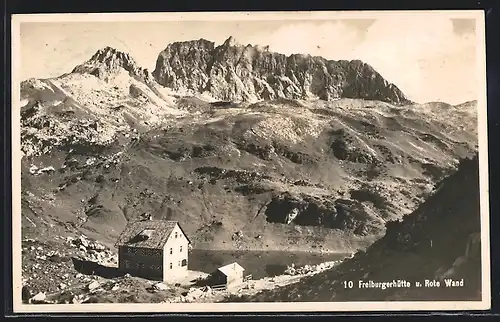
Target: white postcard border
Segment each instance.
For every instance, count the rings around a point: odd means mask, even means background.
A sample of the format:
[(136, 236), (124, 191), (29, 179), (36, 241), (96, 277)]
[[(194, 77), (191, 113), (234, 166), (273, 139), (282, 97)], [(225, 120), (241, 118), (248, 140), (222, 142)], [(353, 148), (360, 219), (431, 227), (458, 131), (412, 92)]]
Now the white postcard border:
[[(219, 12), (175, 13), (111, 13), (89, 14), (25, 14), (12, 16), (12, 185), (13, 293), (13, 308), (15, 313), (58, 313), (83, 312), (87, 313), (150, 312), (177, 313), (188, 312), (307, 312), (394, 311), (445, 311), (468, 310), (488, 310), (491, 305), (489, 217), (488, 157), (486, 91), (485, 16), (483, 10), (454, 10), (436, 11), (369, 11), (305, 12)], [(34, 22), (95, 22), (128, 21), (132, 22), (171, 21), (243, 20), (314, 20), (337, 19), (370, 19), (395, 15), (401, 16), (410, 15), (446, 16), (452, 18), (463, 18), (476, 19), (478, 82), (478, 135), (480, 174), (481, 238), (482, 264), (482, 301), (376, 302), (292, 302), (260, 303), (177, 303), (155, 304), (48, 304), (44, 305), (22, 304), (21, 297), (22, 282), (21, 265), (21, 197), (20, 98), (20, 24)]]

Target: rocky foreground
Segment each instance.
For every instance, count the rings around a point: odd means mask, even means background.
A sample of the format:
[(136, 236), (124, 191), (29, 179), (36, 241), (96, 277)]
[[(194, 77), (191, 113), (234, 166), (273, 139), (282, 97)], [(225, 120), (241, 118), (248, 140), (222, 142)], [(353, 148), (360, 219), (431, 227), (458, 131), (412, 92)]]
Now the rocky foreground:
[(117, 270), (117, 255), (107, 247), (82, 235), (76, 238), (55, 236), (56, 240), (64, 239), (65, 250), (45, 251), (50, 245), (38, 243), (31, 239), (23, 241), (23, 253), (26, 259), (22, 268), (23, 280), (22, 296), (24, 303), (35, 304), (74, 304), (97, 303), (141, 303), (145, 302), (158, 303), (205, 303), (222, 301), (233, 296), (242, 295), (254, 295), (261, 291), (296, 283), (306, 276), (311, 276), (332, 268), (340, 264), (341, 260), (323, 263), (316, 265), (306, 265), (302, 267), (289, 266), (282, 275), (254, 280), (248, 280), (233, 289), (213, 289), (209, 286), (201, 286), (208, 273), (190, 271), (185, 280), (170, 284), (132, 276)]

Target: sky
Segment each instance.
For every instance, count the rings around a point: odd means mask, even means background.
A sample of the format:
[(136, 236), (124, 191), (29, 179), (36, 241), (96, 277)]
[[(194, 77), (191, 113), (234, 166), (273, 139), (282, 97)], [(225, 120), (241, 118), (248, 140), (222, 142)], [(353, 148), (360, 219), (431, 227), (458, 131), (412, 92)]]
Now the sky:
[(71, 71), (75, 66), (87, 60), (99, 49), (108, 46), (127, 52), (143, 67), (153, 70), (158, 55), (169, 43), (203, 38), (220, 44), (231, 35), (241, 44), (270, 45), (269, 50), (286, 54), (301, 53), (316, 55), (335, 60), (343, 59), (348, 60), (359, 59), (371, 65), (385, 78), (396, 85), (411, 99), (418, 102), (440, 101), (455, 104), (478, 99), (475, 19), (452, 19), (437, 15), (424, 17), (416, 15), (392, 15), (374, 19), (280, 20), (187, 21), (101, 22), (22, 22), (20, 27), (21, 79), (55, 77)]

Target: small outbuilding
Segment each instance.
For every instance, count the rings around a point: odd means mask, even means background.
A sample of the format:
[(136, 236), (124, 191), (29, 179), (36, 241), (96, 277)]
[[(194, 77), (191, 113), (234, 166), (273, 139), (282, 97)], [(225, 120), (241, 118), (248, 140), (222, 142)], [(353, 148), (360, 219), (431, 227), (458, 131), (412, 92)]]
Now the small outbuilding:
[(210, 275), (210, 281), (213, 286), (220, 286), (224, 285), (227, 289), (231, 288), (236, 287), (242, 284), (244, 280), (244, 273), (245, 269), (242, 266), (235, 262), (221, 267), (216, 270)]
[(173, 282), (188, 275), (188, 249), (190, 241), (177, 221), (153, 220), (151, 216), (146, 219), (129, 223), (119, 237), (115, 245), (118, 249), (118, 254), (119, 270), (141, 277), (169, 282)]

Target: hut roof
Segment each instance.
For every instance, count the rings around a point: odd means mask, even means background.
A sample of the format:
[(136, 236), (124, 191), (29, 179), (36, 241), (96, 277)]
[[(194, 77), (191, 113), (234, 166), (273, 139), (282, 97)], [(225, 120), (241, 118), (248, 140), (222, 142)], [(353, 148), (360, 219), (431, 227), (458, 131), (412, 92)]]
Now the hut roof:
[[(123, 246), (127, 246), (145, 248), (162, 249), (167, 241), (173, 230), (178, 225), (178, 221), (152, 220), (144, 220), (140, 221), (129, 222), (119, 237), (114, 247)], [(190, 244), (189, 239), (182, 229), (179, 224), (179, 227)]]
[(224, 275), (229, 276), (235, 273), (236, 272), (244, 271), (245, 269), (240, 265), (236, 262), (234, 262), (232, 263), (218, 268), (218, 271), (222, 272)]

